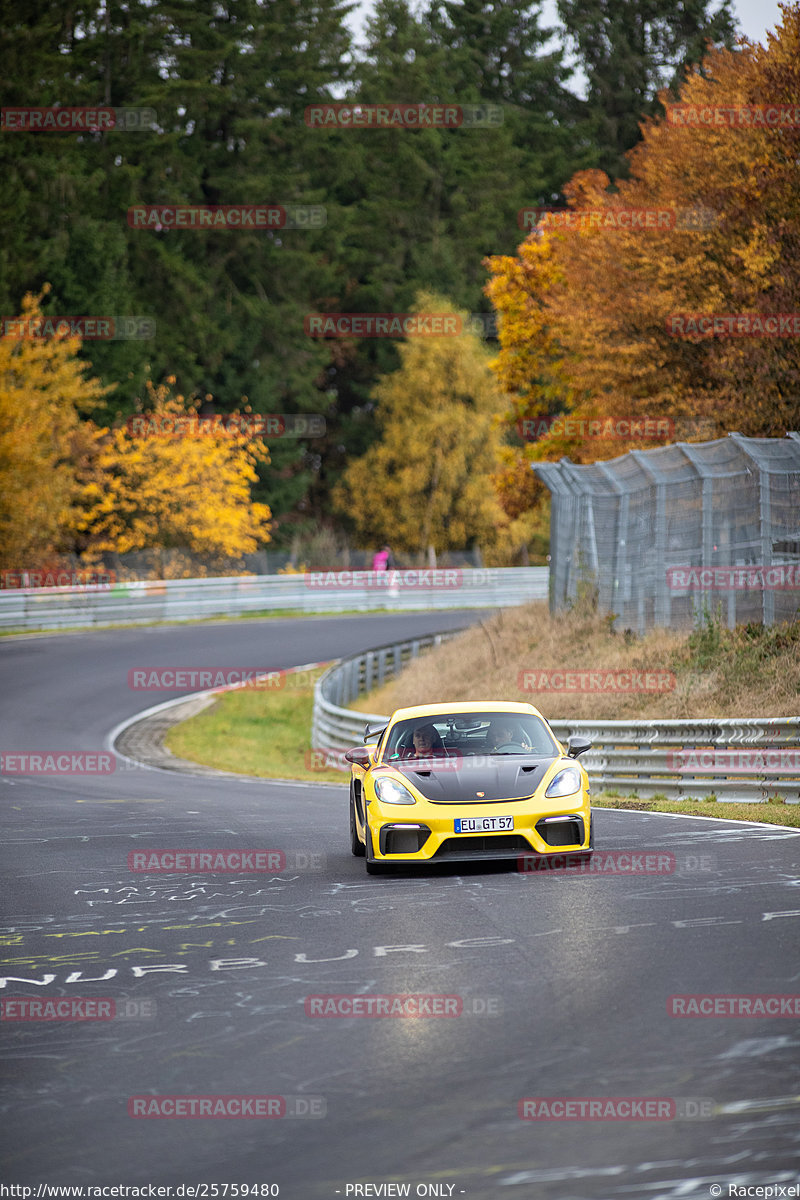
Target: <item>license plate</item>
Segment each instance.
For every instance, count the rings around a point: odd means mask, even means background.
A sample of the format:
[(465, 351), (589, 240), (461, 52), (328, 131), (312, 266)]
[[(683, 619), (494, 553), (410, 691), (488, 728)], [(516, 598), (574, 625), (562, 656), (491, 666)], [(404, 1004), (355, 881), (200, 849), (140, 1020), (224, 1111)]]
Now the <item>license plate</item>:
[(513, 816), (494, 816), (479, 818), (463, 818), (454, 820), (454, 833), (480, 833), (512, 830), (514, 826), (513, 821)]

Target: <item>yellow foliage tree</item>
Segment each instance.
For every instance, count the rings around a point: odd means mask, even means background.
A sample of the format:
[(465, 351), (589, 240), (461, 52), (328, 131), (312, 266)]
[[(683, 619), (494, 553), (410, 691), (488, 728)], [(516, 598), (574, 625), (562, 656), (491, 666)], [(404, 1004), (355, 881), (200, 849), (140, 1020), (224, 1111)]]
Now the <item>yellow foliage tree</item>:
[[(553, 335), (544, 299), (560, 279), (549, 238), (529, 237), (519, 248), (517, 256), (497, 256), (486, 261), (494, 275), (485, 289), (500, 317), (499, 334), (500, 353), (488, 363), (512, 405), (505, 415), (505, 423), (519, 430), (523, 421), (544, 418), (567, 407), (569, 391), (562, 367), (560, 348)], [(537, 453), (534, 442), (519, 447), (501, 444), (492, 480), (504, 513), (516, 520), (529, 509), (546, 507), (548, 495), (530, 467)]]
[[(503, 438), (497, 420), (508, 404), (488, 368), (488, 356), (477, 333), (464, 332), (458, 336), (414, 337), (399, 345), (401, 364), (395, 373), (381, 378), (373, 391), (381, 437), (364, 456), (350, 464), (333, 496), (335, 505), (350, 516), (363, 543), (377, 545), (387, 542), (397, 551), (421, 557), (432, 548), (437, 553), (477, 546), (487, 553), (487, 561), (513, 544), (516, 534), (500, 509), (490, 484), (490, 475)], [(444, 298), (423, 293), (416, 297), (415, 313), (453, 312)]]
[(251, 501), (251, 486), (257, 479), (256, 464), (269, 461), (268, 449), (261, 438), (248, 436), (226, 417), (227, 428), (218, 426), (203, 430), (199, 422), (191, 420), (197, 405), (171, 393), (172, 378), (157, 388), (148, 383), (149, 409), (139, 431), (133, 424), (112, 429), (93, 428), (79, 474), (81, 482), (80, 516), (74, 525), (87, 557), (110, 552), (120, 554), (135, 550), (180, 548), (205, 557), (211, 566), (251, 552), (270, 540), (270, 507)]
[(89, 408), (111, 390), (87, 375), (88, 366), (77, 358), (81, 339), (58, 333), (49, 338), (30, 337), (30, 332), (41, 318), (41, 301), (50, 288), (46, 285), (39, 297), (28, 293), (23, 300), (21, 316), (0, 337), (0, 560), (4, 568), (14, 570), (36, 569), (70, 548), (68, 529), (78, 489), (72, 457), (80, 425), (80, 411)]

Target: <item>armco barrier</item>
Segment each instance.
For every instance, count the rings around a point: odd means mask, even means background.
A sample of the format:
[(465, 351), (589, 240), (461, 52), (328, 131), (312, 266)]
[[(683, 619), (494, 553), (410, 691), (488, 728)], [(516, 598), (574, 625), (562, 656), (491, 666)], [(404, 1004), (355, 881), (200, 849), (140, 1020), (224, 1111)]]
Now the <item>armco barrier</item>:
[(250, 576), (162, 581), (138, 581), (102, 586), (0, 590), (0, 630), (32, 630), (182, 620), (284, 610), (302, 613), (393, 610), (414, 611), (516, 606), (535, 600), (547, 600), (549, 571), (546, 567), (442, 569), (438, 572), (387, 572), (385, 581), (377, 581), (373, 572), (343, 571), (290, 575)]
[[(580, 758), (587, 768), (594, 791), (613, 790), (646, 798), (659, 795), (672, 799), (715, 796), (726, 801), (759, 802), (774, 798), (800, 804), (800, 717), (778, 718), (703, 718), (691, 720), (594, 721), (554, 719), (549, 722), (557, 738), (564, 744), (572, 733), (592, 738), (593, 748)], [(449, 633), (369, 650), (332, 665), (315, 686), (312, 731), (312, 748), (324, 751), (340, 751), (362, 743), (365, 722), (388, 720), (386, 715), (357, 712), (346, 707), (349, 702), (398, 673), (404, 665), (423, 650), (457, 635)], [(780, 773), (752, 765), (743, 770), (712, 766), (711, 753), (766, 750), (792, 752), (787, 756), (794, 765)], [(540, 701), (546, 716), (546, 695)], [(530, 702), (535, 705), (537, 697), (531, 694)]]

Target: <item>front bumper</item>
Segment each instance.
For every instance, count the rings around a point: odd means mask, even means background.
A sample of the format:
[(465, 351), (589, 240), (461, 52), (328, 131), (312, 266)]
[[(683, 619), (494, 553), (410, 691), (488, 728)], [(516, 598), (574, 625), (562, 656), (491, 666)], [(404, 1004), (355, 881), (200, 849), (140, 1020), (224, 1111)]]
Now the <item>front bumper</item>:
[[(386, 862), (476, 861), (499, 859), (515, 859), (522, 855), (552, 855), (591, 849), (591, 821), (588, 800), (575, 806), (576, 797), (571, 797), (572, 806), (563, 810), (541, 809), (520, 811), (517, 803), (469, 806), (469, 817), (514, 815), (513, 831), (455, 834), (453, 806), (445, 816), (440, 805), (416, 805), (414, 813), (399, 815), (397, 806), (370, 804), (368, 814), (372, 860)], [(457, 815), (467, 815), (460, 809)]]

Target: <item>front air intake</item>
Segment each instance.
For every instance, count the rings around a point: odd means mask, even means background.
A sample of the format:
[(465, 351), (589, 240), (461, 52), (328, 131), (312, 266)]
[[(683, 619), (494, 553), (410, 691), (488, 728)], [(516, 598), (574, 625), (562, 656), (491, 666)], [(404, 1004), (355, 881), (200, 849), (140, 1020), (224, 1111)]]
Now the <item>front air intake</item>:
[(401, 854), (405, 855), (416, 854), (423, 846), (430, 835), (430, 830), (424, 826), (398, 825), (390, 825), (381, 827), (379, 838), (379, 845), (382, 854)]
[(536, 831), (547, 845), (553, 847), (560, 847), (582, 845), (584, 838), (584, 825), (583, 820), (579, 815), (541, 819), (536, 826)]

